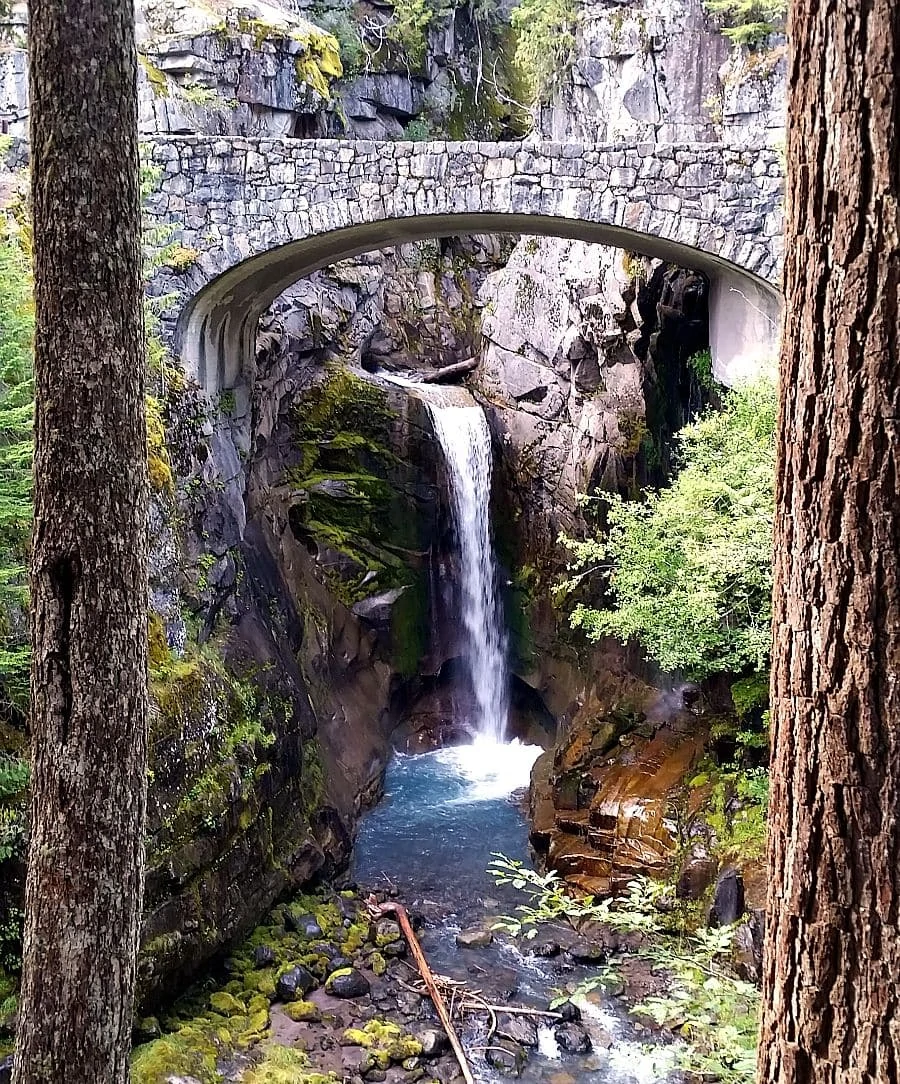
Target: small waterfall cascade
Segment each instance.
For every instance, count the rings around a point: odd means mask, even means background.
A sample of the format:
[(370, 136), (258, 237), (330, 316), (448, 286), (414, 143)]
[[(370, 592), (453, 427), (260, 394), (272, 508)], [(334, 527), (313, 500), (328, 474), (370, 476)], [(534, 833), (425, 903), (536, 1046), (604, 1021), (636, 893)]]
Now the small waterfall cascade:
[(439, 396), (429, 396), (426, 401), (438, 439), (441, 444), (449, 474), (455, 531), (460, 561), (460, 601), (465, 653), (473, 687), (477, 717), (472, 721), (476, 738), (500, 744), (505, 740), (509, 708), (507, 645), (502, 609), (498, 595), (490, 523), (492, 460), (491, 440), (486, 418), (480, 406), (441, 402)]

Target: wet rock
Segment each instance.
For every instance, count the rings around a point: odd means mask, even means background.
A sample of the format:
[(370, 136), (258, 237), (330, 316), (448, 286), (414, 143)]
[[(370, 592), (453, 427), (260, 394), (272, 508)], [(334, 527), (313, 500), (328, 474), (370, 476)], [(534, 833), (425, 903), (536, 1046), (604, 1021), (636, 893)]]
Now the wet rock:
[[(158, 1038), (162, 1035), (162, 1030), (158, 1018), (153, 1016), (149, 1016), (141, 1019), (136, 1022), (134, 1028), (134, 1040), (139, 1043), (143, 1043), (152, 1041)], [(2, 1084), (2, 1076), (0, 1076), (0, 1084)]]
[(488, 947), (493, 941), (493, 936), (492, 931), (475, 928), (463, 930), (456, 935), (456, 944), (461, 947), (468, 948)]
[(288, 910), (286, 917), (286, 924), (287, 928), (295, 931), (304, 937), (312, 939), (323, 937), (323, 932), (318, 922), (314, 916), (310, 914), (296, 914)]
[(486, 1051), (485, 1058), (490, 1065), (506, 1075), (520, 1076), (526, 1061), (526, 1051), (517, 1044), (506, 1039), (495, 1039)]
[(376, 926), (376, 943), (381, 947), (401, 939), (402, 934), (398, 923), (388, 919), (381, 919)]
[(513, 968), (494, 967), (491, 971), (488, 979), (484, 979), (485, 987), (490, 990), (496, 1000), (510, 1000), (518, 991), (520, 983), (519, 972)]
[(408, 950), (407, 945), (405, 940), (401, 940), (389, 943), (381, 948), (381, 952), (384, 957), (391, 958), (397, 958), (406, 957)]
[(735, 922), (745, 913), (745, 898), (743, 878), (736, 869), (729, 867), (720, 874), (717, 880), (712, 904), (710, 909), (708, 921), (710, 926), (722, 926), (729, 925)]
[(406, 1016), (418, 1016), (421, 1010), (423, 1004), (423, 1000), (422, 996), (413, 992), (400, 989), (397, 993), (395, 999), (398, 1010)]
[(580, 1009), (574, 1002), (567, 1001), (560, 1005), (557, 1010), (563, 1023), (579, 1023), (583, 1017)]
[(443, 1031), (436, 1029), (426, 1029), (417, 1033), (416, 1037), (422, 1046), (422, 1056), (430, 1059), (439, 1057), (449, 1048), (449, 1039)]
[(304, 967), (297, 965), (279, 977), (276, 983), (276, 994), (279, 1000), (288, 1002), (304, 998), (316, 985), (316, 981), (313, 975)]
[(548, 959), (557, 957), (562, 949), (556, 941), (547, 941), (530, 945), (530, 954), (536, 957)]
[(254, 967), (259, 969), (269, 967), (275, 964), (277, 957), (275, 950), (271, 946), (265, 945), (260, 945), (255, 949), (253, 959)]
[(13, 1056), (10, 1055), (0, 1060), (0, 1084), (11, 1084), (13, 1063)]
[(678, 899), (687, 900), (699, 900), (714, 881), (716, 876), (718, 865), (716, 861), (707, 855), (693, 855), (687, 859), (679, 874), (676, 886), (676, 895)]
[(538, 1029), (534, 1019), (526, 1016), (513, 1015), (504, 1018), (501, 1016), (496, 1033), (503, 1038), (508, 1039), (525, 1047), (536, 1047), (538, 1043)]
[(353, 961), (341, 955), (336, 955), (329, 960), (329, 972), (351, 968), (353, 965)]
[(733, 943), (733, 958), (736, 971), (743, 980), (757, 984), (760, 983), (762, 975), (762, 960), (764, 933), (764, 912), (753, 912), (749, 920), (736, 928)]
[(603, 945), (599, 943), (585, 940), (579, 940), (572, 943), (567, 951), (576, 962), (597, 964), (605, 962), (607, 954)]
[(365, 1074), (365, 1079), (369, 1081), (378, 1082), (384, 1082), (387, 1078), (387, 1072), (377, 1067), (368, 1070)]
[(347, 968), (335, 972), (328, 977), (325, 987), (326, 992), (336, 997), (350, 999), (361, 997), (370, 993), (370, 984), (363, 974), (354, 968)]
[(591, 1041), (584, 1027), (575, 1022), (567, 1022), (555, 1027), (554, 1036), (562, 1052), (570, 1054), (580, 1054), (587, 1053), (591, 1048)]

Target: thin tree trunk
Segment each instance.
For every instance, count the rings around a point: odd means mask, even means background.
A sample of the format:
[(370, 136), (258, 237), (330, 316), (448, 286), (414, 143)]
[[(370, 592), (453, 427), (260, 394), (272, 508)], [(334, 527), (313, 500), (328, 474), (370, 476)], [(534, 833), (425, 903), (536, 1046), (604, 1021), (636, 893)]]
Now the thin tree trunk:
[(795, 0), (792, 4), (786, 250), (786, 323), (781, 367), (782, 395), (775, 545), (772, 808), (769, 851), (770, 880), (759, 1078), (761, 1084), (892, 1084), (900, 1080), (900, 498), (900, 158), (896, 142), (900, 128), (900, 8), (895, 0)]
[(24, 964), (14, 1080), (17, 1084), (109, 1084), (127, 1080), (135, 967), (142, 893), (142, 835), (146, 803), (146, 453), (134, 18), (132, 0), (30, 0), (32, 194), (34, 217), (36, 336), (35, 514), (32, 563), (33, 723), (32, 833), (27, 883)]

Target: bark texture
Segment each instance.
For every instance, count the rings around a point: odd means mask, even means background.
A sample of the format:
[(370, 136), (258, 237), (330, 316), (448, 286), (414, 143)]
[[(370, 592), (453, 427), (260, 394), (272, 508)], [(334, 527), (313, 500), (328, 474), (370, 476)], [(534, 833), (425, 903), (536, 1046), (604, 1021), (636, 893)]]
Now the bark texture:
[(105, 1084), (127, 1080), (135, 965), (142, 893), (142, 835), (146, 801), (146, 620), (146, 452), (135, 49), (132, 0), (30, 0), (31, 137), (36, 307), (35, 513), (32, 563), (33, 647), (33, 773), (32, 828), (27, 887), (24, 966), (14, 1081), (18, 1084)]
[(792, 4), (786, 250), (786, 322), (781, 366), (782, 396), (775, 546), (772, 815), (769, 850), (770, 883), (759, 1079), (762, 1084), (892, 1084), (900, 1080), (900, 483), (900, 161), (896, 141), (900, 126), (900, 8), (895, 0), (795, 0)]

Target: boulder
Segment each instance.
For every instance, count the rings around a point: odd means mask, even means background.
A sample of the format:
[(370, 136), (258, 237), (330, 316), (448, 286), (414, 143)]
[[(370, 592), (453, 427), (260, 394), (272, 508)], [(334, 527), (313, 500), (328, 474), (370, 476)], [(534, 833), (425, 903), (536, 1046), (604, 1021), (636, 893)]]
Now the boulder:
[(456, 937), (456, 944), (461, 947), (466, 948), (477, 948), (489, 946), (493, 941), (493, 936), (492, 931), (476, 928), (459, 931)]
[(449, 1039), (444, 1031), (436, 1029), (427, 1029), (419, 1032), (416, 1036), (422, 1047), (422, 1056), (429, 1059), (441, 1056), (449, 1048)]
[(524, 1047), (538, 1047), (538, 1028), (534, 1018), (525, 1016), (515, 1015), (505, 1017), (501, 1015), (497, 1028), (496, 1034)]
[(745, 913), (745, 895), (743, 878), (738, 870), (730, 867), (722, 871), (717, 880), (713, 900), (708, 917), (709, 925), (718, 927), (729, 925), (737, 921)]
[(279, 1000), (286, 1001), (292, 1001), (304, 998), (316, 985), (316, 981), (313, 975), (304, 967), (296, 965), (279, 977), (276, 983), (276, 994)]
[(277, 958), (275, 950), (271, 946), (265, 945), (260, 945), (255, 949), (253, 959), (255, 968), (264, 968), (269, 967), (275, 964)]
[(310, 914), (296, 914), (288, 910), (286, 917), (286, 924), (287, 928), (295, 931), (304, 937), (311, 938), (322, 938), (323, 932), (318, 922), (314, 916)]
[(524, 1049), (516, 1043), (503, 1038), (494, 1040), (485, 1053), (485, 1058), (490, 1065), (505, 1075), (520, 1076), (526, 1061), (526, 1054)]
[(590, 1051), (592, 1044), (587, 1032), (580, 1023), (572, 1022), (565, 1022), (555, 1027), (554, 1036), (562, 1052), (570, 1054), (582, 1054)]
[(598, 943), (579, 939), (571, 944), (568, 950), (572, 958), (579, 963), (585, 963), (598, 964), (606, 961), (607, 954), (603, 945)]
[(334, 972), (328, 978), (325, 985), (326, 992), (335, 997), (346, 999), (352, 999), (367, 996), (370, 992), (370, 983), (362, 973), (354, 968), (346, 968)]

